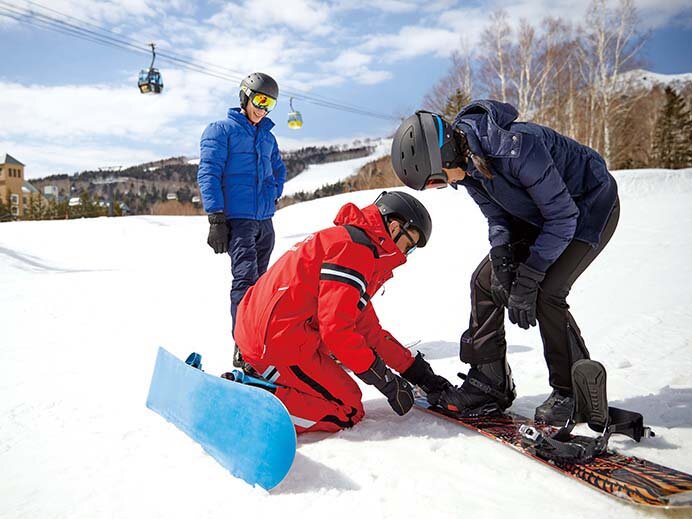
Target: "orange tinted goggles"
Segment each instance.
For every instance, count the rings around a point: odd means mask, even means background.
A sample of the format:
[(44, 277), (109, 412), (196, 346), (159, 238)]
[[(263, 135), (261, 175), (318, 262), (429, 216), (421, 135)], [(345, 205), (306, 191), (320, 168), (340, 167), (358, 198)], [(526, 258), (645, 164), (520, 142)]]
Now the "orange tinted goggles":
[(269, 112), (276, 106), (277, 100), (265, 94), (259, 93), (254, 93), (250, 98), (253, 105), (257, 108)]

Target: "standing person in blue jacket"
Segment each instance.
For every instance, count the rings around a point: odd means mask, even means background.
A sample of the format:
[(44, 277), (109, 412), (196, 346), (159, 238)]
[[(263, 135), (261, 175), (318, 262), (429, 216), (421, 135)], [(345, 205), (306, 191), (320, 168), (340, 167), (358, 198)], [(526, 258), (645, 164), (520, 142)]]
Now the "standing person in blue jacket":
[(464, 107), (451, 126), (438, 114), (421, 111), (405, 120), (395, 134), (392, 147), (392, 161), (395, 172), (406, 185), (414, 189), (463, 186), (477, 204), (488, 221), (490, 252), (479, 264), (471, 278), (471, 311), (469, 327), (461, 336), (460, 359), (472, 366), (462, 386), (447, 391), (440, 396), (439, 404), (451, 410), (473, 415), (507, 409), (516, 396), (514, 384), (506, 358), (504, 320), (506, 307), (511, 322), (525, 329), (538, 324), (544, 348), (552, 394), (536, 410), (535, 419), (561, 426), (571, 414), (574, 404), (570, 369), (577, 360), (590, 357), (584, 341), (566, 300), (572, 285), (604, 248), (614, 233), (619, 217), (617, 186), (602, 157), (594, 150), (541, 125), (528, 122), (515, 122), (518, 112), (509, 104), (481, 99)]
[[(286, 177), (286, 172), (275, 137), (271, 132), (274, 124), (266, 115), (276, 106), (279, 90), (275, 80), (265, 73), (252, 73), (240, 82), (240, 107), (228, 109), (227, 119), (211, 123), (201, 136), (198, 181), (204, 208), (208, 215), (210, 227), (207, 243), (217, 253), (230, 254), (233, 280), (230, 293), (232, 322), (234, 331), (237, 307), (245, 293), (267, 269), (275, 238), (272, 220)], [(232, 364), (243, 368), (243, 360), (236, 345)]]

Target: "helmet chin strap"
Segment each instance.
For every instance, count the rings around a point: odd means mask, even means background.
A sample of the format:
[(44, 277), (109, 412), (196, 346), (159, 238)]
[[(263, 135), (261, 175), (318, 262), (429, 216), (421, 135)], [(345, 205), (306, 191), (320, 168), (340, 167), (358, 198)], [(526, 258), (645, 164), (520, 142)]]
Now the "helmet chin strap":
[[(395, 221), (399, 224), (399, 229), (398, 233), (394, 236), (392, 236), (392, 239), (396, 245), (402, 236), (407, 236), (411, 239), (407, 232), (406, 232), (410, 227), (408, 222), (402, 224), (395, 219), (388, 219), (388, 222)], [(413, 243), (413, 246), (416, 247), (417, 243)]]

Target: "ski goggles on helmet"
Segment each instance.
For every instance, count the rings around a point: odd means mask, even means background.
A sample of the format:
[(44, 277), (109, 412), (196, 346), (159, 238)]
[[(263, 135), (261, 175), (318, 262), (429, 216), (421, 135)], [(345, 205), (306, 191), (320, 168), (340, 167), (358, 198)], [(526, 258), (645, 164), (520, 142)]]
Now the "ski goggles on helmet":
[(275, 108), (277, 101), (275, 98), (259, 92), (255, 92), (251, 90), (245, 86), (242, 86), (241, 89), (248, 97), (253, 106), (258, 109), (264, 110), (265, 112), (269, 112)]
[(269, 112), (276, 106), (277, 100), (265, 94), (260, 93), (256, 93), (249, 97), (251, 102), (256, 108)]

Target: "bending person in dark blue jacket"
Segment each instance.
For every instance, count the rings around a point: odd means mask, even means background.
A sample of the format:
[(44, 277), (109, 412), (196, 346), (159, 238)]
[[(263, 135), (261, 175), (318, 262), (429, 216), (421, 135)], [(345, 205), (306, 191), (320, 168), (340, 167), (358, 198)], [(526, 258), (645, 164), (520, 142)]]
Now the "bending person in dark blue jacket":
[[(275, 138), (271, 132), (274, 124), (266, 115), (276, 104), (279, 92), (277, 83), (268, 74), (252, 73), (242, 81), (240, 87), (240, 108), (229, 109), (227, 119), (209, 124), (201, 137), (198, 181), (204, 208), (207, 213), (210, 225), (208, 243), (215, 253), (230, 253), (233, 280), (230, 293), (232, 323), (235, 330), (236, 310), (244, 294), (267, 269), (275, 238), (271, 217), (275, 214), (276, 202), (282, 193), (286, 172)], [(233, 363), (236, 367), (243, 367), (242, 359), (236, 345)]]
[(516, 394), (506, 356), (504, 320), (506, 306), (511, 322), (525, 329), (538, 323), (553, 390), (549, 398), (536, 409), (536, 419), (561, 426), (571, 414), (574, 403), (570, 369), (577, 360), (590, 357), (582, 336), (565, 300), (574, 282), (601, 252), (614, 233), (620, 215), (617, 187), (602, 158), (596, 151), (543, 126), (528, 122), (514, 122), (518, 114), (512, 105), (483, 99), (463, 107), (451, 126), (437, 114), (420, 111), (403, 122), (395, 135), (392, 150), (392, 161), (395, 172), (407, 186), (419, 190), (434, 187), (463, 186), (478, 205), (488, 221), (491, 251), (479, 264), (471, 279), (471, 313), (469, 327), (461, 337), (460, 359), (472, 365), (465, 382), (440, 397), (440, 404), (467, 414), (483, 413), (509, 407)]

